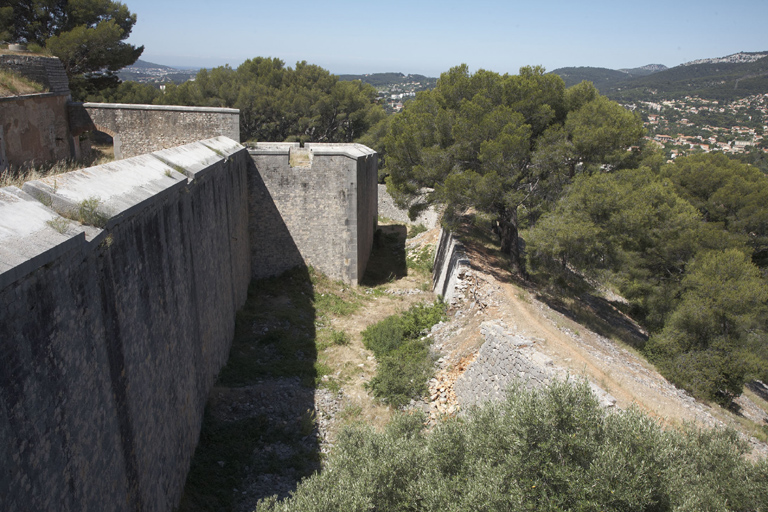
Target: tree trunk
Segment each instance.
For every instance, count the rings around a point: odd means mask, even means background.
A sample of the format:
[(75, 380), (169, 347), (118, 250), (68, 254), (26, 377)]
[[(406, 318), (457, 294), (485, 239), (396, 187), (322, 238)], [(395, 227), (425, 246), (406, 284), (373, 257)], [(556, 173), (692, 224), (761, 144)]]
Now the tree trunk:
[(498, 226), (501, 245), (501, 251), (505, 254), (509, 255), (513, 272), (523, 274), (524, 268), (519, 249), (519, 242), (517, 212), (516, 210), (506, 210), (500, 213), (498, 220)]

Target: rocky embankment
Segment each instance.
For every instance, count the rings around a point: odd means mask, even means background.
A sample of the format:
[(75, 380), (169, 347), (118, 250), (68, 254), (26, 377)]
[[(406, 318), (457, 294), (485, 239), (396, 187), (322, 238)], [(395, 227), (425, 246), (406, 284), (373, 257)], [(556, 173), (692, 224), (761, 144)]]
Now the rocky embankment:
[[(443, 254), (443, 262), (456, 262), (452, 268), (436, 268), (437, 284), (451, 282), (445, 294), (450, 305), (450, 321), (435, 326), (427, 336), (433, 340), (432, 346), (437, 360), (435, 377), (430, 381), (428, 399), (412, 405), (426, 410), (432, 425), (444, 415), (454, 415), (485, 400), (499, 400), (510, 385), (540, 386), (554, 379), (574, 378), (587, 380), (600, 403), (607, 409), (637, 407), (664, 424), (675, 426), (691, 423), (706, 427), (728, 427), (736, 429), (751, 446), (754, 457), (768, 456), (768, 446), (749, 435), (749, 425), (768, 425), (768, 415), (763, 404), (757, 404), (744, 395), (736, 400), (738, 414), (697, 401), (685, 391), (675, 387), (632, 349), (583, 326), (539, 300), (531, 293), (508, 282), (498, 280), (498, 270), (485, 265), (486, 257), (454, 243), (463, 254)], [(627, 318), (615, 313), (610, 320), (619, 328), (641, 330)]]

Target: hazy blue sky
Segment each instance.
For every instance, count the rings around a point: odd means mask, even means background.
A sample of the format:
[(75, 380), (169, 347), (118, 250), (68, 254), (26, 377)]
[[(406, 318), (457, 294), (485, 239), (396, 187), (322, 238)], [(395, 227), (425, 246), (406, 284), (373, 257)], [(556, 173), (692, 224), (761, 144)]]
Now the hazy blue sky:
[(617, 69), (655, 63), (672, 66), (695, 59), (724, 56), (738, 51), (768, 51), (768, 0), (633, 1), (584, 1), (542, 0), (514, 1), (394, 0), (374, 2), (347, 0), (306, 1), (168, 0), (123, 0), (138, 18), (129, 42), (146, 47), (141, 59), (166, 65), (211, 67), (227, 63), (234, 67), (250, 57), (278, 57), (291, 66), (302, 59), (336, 73), (367, 73), (392, 71), (436, 76), (454, 66), (466, 62), (472, 71), (480, 68), (515, 74), (520, 66), (541, 64), (550, 70), (566, 66), (593, 66)]

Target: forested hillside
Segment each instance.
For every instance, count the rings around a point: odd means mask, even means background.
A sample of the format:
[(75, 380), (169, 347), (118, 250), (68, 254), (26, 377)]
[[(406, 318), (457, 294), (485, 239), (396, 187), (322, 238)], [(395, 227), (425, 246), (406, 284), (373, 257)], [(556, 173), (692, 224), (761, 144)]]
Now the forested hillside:
[(606, 68), (594, 67), (566, 67), (553, 70), (551, 73), (559, 76), (564, 80), (566, 87), (570, 87), (584, 81), (591, 81), (603, 94), (608, 89), (618, 84), (636, 77), (645, 76), (653, 72), (638, 68), (639, 72), (632, 70), (614, 70)]
[(747, 379), (768, 379), (768, 289), (765, 278), (768, 225), (768, 178), (757, 169), (720, 155), (699, 155), (677, 159), (673, 164), (659, 165), (649, 161), (638, 168), (580, 176), (551, 212), (547, 212), (526, 235), (531, 270), (547, 272), (567, 280), (586, 275), (618, 290), (630, 303), (629, 313), (642, 322), (650, 332), (650, 339), (642, 350), (673, 383), (692, 392), (697, 397), (727, 405), (740, 394)]
[(768, 58), (761, 58), (752, 62), (705, 62), (694, 64), (680, 65), (672, 68), (657, 70), (649, 73), (647, 69), (627, 70), (616, 71), (604, 68), (574, 67), (555, 69), (552, 73), (562, 77), (569, 87), (583, 80), (591, 81), (603, 94), (616, 101), (624, 102), (669, 100), (690, 96), (722, 101), (730, 101), (755, 94), (762, 94), (768, 91)]
[(644, 77), (637, 78), (621, 84), (616, 84), (601, 92), (618, 101), (649, 100), (656, 98), (672, 99), (687, 96), (695, 96), (722, 101), (728, 101), (755, 94), (762, 94), (768, 91), (768, 58), (763, 58), (753, 62), (743, 63), (709, 63), (679, 66)]
[(339, 80), (346, 81), (351, 81), (358, 80), (378, 88), (417, 82), (423, 86), (423, 89), (431, 89), (436, 83), (437, 79), (432, 77), (428, 77), (418, 74), (413, 74), (405, 75), (401, 73), (373, 73), (371, 74), (354, 75), (346, 74), (339, 75)]
[[(619, 293), (630, 302), (628, 312), (652, 334), (643, 351), (672, 381), (702, 398), (728, 405), (749, 379), (768, 379), (768, 294), (764, 274), (768, 251), (768, 178), (758, 170), (722, 155), (696, 155), (662, 166), (662, 155), (642, 141), (644, 132), (640, 119), (600, 94), (587, 82), (566, 89), (562, 79), (539, 68), (522, 68), (516, 77), (481, 70), (472, 75), (464, 65), (442, 74), (436, 88), (407, 104), (403, 113), (380, 123), (365, 140), (383, 154), (389, 192), (404, 206), (411, 205), (425, 187), (433, 189), (426, 201), (445, 206), (444, 223), (450, 225), (470, 210), (486, 213), (496, 226), (503, 252), (509, 255), (511, 268), (520, 274), (573, 283), (587, 278)], [(517, 235), (522, 228), (525, 252)]]

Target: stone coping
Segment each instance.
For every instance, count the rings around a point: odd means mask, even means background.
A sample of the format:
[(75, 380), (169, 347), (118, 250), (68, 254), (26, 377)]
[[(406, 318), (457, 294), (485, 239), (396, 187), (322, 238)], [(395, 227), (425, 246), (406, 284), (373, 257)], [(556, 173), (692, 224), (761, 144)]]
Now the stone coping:
[(218, 137), (182, 146), (156, 151), (151, 155), (178, 171), (182, 171), (190, 180), (202, 176), (215, 169), (215, 164), (237, 152), (243, 149), (243, 146), (224, 136)]
[(300, 143), (296, 142), (291, 142), (277, 143), (267, 142), (247, 145), (248, 150), (251, 155), (289, 155), (292, 149), (301, 149), (307, 150), (315, 155), (332, 156), (343, 156), (355, 159), (361, 157), (375, 154), (375, 151), (361, 144), (351, 143), (306, 143), (302, 149)]
[(36, 269), (80, 246), (85, 242), (85, 232), (79, 224), (68, 221), (17, 187), (0, 188), (0, 290)]
[(0, 102), (7, 102), (32, 98), (41, 98), (61, 96), (69, 97), (71, 92), (44, 92), (42, 93), (37, 93), (25, 94), (9, 96), (0, 96)]
[[(221, 136), (173, 148), (24, 183), (23, 190), (13, 187), (0, 188), (0, 290), (26, 275), (70, 251), (100, 243), (107, 235), (109, 230), (173, 193), (180, 193), (189, 183), (214, 169), (222, 169), (219, 165), (246, 148), (226, 137)], [(70, 219), (76, 218), (85, 204), (96, 221), (95, 226), (85, 225)]]
[(74, 103), (81, 105), (85, 108), (98, 108), (105, 109), (128, 110), (159, 111), (197, 112), (216, 113), (239, 114), (241, 110), (230, 108), (206, 107), (188, 106), (166, 105), (136, 104), (100, 103), (84, 102), (86, 103)]

